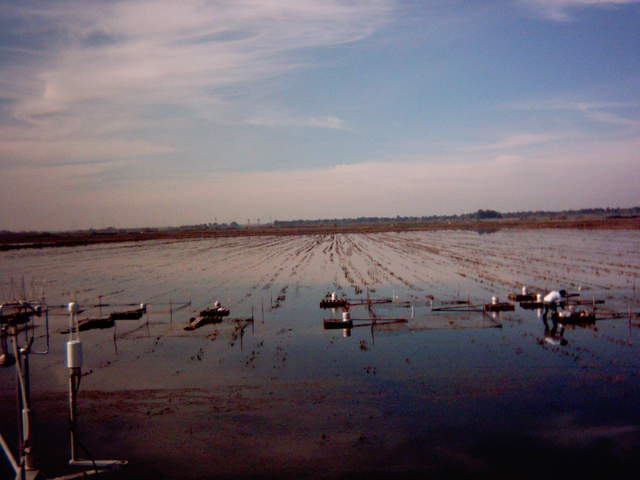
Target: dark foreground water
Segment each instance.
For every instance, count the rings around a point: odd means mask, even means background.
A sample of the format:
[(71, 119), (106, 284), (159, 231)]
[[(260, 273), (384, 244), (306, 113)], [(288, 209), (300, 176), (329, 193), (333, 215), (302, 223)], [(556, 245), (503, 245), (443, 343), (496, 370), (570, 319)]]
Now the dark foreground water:
[[(629, 476), (640, 472), (640, 317), (640, 232), (513, 231), (488, 234), (446, 231), (394, 234), (245, 238), (159, 242), (21, 251), (0, 254), (2, 299), (45, 294), (51, 306), (75, 299), (87, 310), (79, 317), (104, 315), (125, 307), (90, 308), (100, 302), (108, 305), (147, 302), (150, 310), (141, 320), (118, 320), (115, 328), (81, 332), (85, 358), (79, 405), (81, 441), (92, 458), (125, 458), (131, 463), (114, 478), (387, 477), (393, 475), (539, 478)], [(62, 309), (51, 308), (51, 353), (31, 357), (36, 449), (42, 468), (51, 475), (69, 473), (66, 404), (67, 373), (63, 356), (68, 318)], [(588, 327), (546, 327), (536, 310), (517, 309), (494, 317), (478, 312), (435, 312), (430, 308), (464, 300), (478, 305), (520, 290), (523, 284), (532, 292), (564, 287), (584, 300), (606, 300), (598, 309), (600, 321)], [(325, 331), (322, 320), (342, 313), (319, 309), (319, 301), (329, 290), (353, 298), (394, 298), (397, 303), (350, 309), (352, 318), (405, 318), (409, 322)], [(0, 369), (0, 430), (9, 440), (15, 436), (15, 370)], [(232, 309), (228, 320), (185, 332), (186, 321), (217, 299)], [(42, 347), (45, 339), (40, 327), (35, 345)], [(9, 476), (3, 462), (0, 478)], [(628, 315), (611, 320), (611, 313)]]

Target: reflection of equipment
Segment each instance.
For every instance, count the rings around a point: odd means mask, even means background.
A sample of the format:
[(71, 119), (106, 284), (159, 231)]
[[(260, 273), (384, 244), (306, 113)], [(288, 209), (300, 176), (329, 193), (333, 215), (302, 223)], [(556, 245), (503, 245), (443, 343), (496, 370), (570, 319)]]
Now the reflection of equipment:
[(558, 345), (563, 346), (567, 345), (568, 341), (564, 337), (564, 326), (560, 324), (554, 323), (553, 327), (550, 329), (547, 327), (545, 328), (544, 337), (545, 342), (551, 345), (558, 346)]
[(350, 336), (350, 329), (352, 328), (370, 326), (372, 327), (398, 323), (407, 323), (409, 319), (403, 318), (374, 317), (366, 318), (351, 318), (350, 313), (348, 310), (343, 311), (340, 319), (330, 318), (325, 318), (323, 322), (325, 330), (342, 329), (345, 337)]
[(343, 311), (340, 319), (324, 319), (324, 329), (347, 329), (353, 327), (353, 323), (350, 317), (349, 311)]
[(500, 302), (497, 296), (492, 296), (490, 304), (484, 305), (484, 310), (487, 312), (513, 311), (515, 308), (513, 304), (506, 302)]
[(70, 457), (69, 464), (73, 466), (92, 467), (91, 471), (82, 473), (82, 475), (89, 473), (96, 473), (124, 465), (128, 462), (121, 460), (110, 460), (78, 459), (77, 452), (79, 446), (86, 450), (79, 441), (77, 431), (77, 395), (81, 380), (81, 373), (83, 357), (82, 352), (82, 344), (79, 338), (79, 330), (78, 326), (77, 315), (79, 309), (77, 302), (72, 302), (68, 304), (68, 310), (70, 315), (69, 334), (69, 340), (66, 345), (67, 359), (67, 367), (69, 370), (69, 400), (70, 444)]
[(351, 328), (353, 324), (350, 318), (350, 314), (348, 310), (347, 310), (343, 312), (342, 313), (342, 323), (343, 327), (344, 327), (342, 331), (345, 338), (351, 336)]
[(553, 325), (550, 329), (546, 316), (542, 315), (541, 316), (544, 326), (544, 342), (551, 345), (558, 346), (564, 346), (568, 344), (568, 342), (564, 337), (565, 326), (561, 323), (559, 323), (556, 315), (552, 315), (552, 319)]

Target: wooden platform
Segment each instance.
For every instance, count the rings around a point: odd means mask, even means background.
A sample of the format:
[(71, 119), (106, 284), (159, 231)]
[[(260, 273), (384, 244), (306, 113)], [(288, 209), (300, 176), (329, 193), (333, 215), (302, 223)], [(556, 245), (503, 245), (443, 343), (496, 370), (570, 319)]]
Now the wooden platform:
[(183, 330), (190, 331), (202, 327), (208, 324), (216, 324), (222, 322), (222, 317), (220, 316), (215, 317), (211, 316), (200, 316), (195, 318), (191, 318), (188, 325)]
[(555, 314), (558, 322), (568, 324), (590, 324), (595, 323), (596, 317), (594, 312), (585, 312), (587, 311), (576, 312), (560, 311)]
[(141, 318), (146, 311), (146, 309), (141, 308), (133, 310), (120, 312), (113, 312), (109, 315), (109, 319), (114, 320), (136, 320)]
[(348, 302), (347, 299), (337, 299), (335, 300), (325, 299), (320, 301), (320, 308), (326, 309), (327, 308), (336, 308), (348, 306), (347, 305)]
[(204, 310), (199, 313), (200, 317), (213, 318), (219, 318), (227, 316), (230, 314), (230, 309), (222, 307), (212, 307)]
[(512, 294), (508, 294), (508, 299), (517, 302), (531, 302), (536, 300), (536, 294), (518, 294), (510, 293)]
[(110, 317), (106, 318), (89, 318), (83, 319), (78, 322), (78, 331), (85, 331), (95, 329), (101, 329), (110, 328), (115, 325), (115, 320)]
[(543, 302), (531, 301), (524, 301), (519, 303), (520, 308), (531, 310), (544, 308), (542, 307), (544, 306)]

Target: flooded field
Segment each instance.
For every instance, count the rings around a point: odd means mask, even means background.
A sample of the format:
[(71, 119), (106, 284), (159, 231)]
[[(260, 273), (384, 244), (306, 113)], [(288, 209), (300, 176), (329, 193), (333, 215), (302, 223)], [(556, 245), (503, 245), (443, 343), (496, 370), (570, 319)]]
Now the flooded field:
[[(640, 271), (640, 231), (521, 230), (483, 234), (451, 231), (164, 241), (6, 252), (0, 254), (1, 299), (45, 294), (48, 304), (61, 306), (73, 299), (84, 309), (79, 318), (105, 316), (130, 304), (147, 303), (147, 312), (138, 320), (117, 320), (114, 327), (80, 332), (84, 347), (83, 376), (79, 393), (80, 435), (87, 454), (95, 458), (124, 458), (130, 463), (113, 478), (205, 478), (299, 476), (327, 478), (401, 474), (482, 477), (552, 478), (568, 475), (591, 478), (637, 471), (640, 466)], [(53, 474), (69, 473), (66, 404), (67, 378), (64, 355), (68, 315), (63, 308), (50, 308), (51, 352), (30, 358), (36, 449), (42, 467)], [(598, 299), (596, 323), (580, 326), (545, 324), (539, 310), (522, 308), (494, 314), (481, 311), (494, 295), (505, 302), (509, 293), (519, 293), (524, 284), (533, 293), (565, 288), (590, 311)], [(15, 368), (0, 369), (1, 432), (12, 441), (15, 430)], [(354, 328), (324, 329), (324, 319), (341, 320), (342, 309), (319, 309), (319, 302), (331, 291), (358, 304), (349, 309)], [(217, 301), (231, 310), (229, 316), (187, 331), (188, 320)], [(45, 344), (44, 331), (40, 326), (35, 346)], [(389, 301), (368, 305), (366, 298)]]

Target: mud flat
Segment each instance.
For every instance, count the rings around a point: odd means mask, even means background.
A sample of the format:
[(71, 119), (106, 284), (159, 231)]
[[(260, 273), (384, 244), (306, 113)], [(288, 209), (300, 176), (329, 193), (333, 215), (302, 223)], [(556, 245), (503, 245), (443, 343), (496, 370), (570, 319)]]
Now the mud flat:
[[(126, 458), (131, 464), (112, 478), (204, 478), (307, 477), (334, 478), (397, 475), (446, 478), (576, 476), (588, 478), (634, 474), (639, 466), (640, 432), (640, 326), (640, 230), (505, 229), (487, 235), (468, 230), (352, 233), (177, 239), (0, 252), (1, 298), (45, 292), (49, 303), (62, 305), (73, 297), (91, 318), (110, 314), (108, 304), (147, 303), (147, 312), (138, 320), (115, 321), (115, 327), (81, 332), (86, 354), (79, 403), (81, 441), (94, 458)], [(51, 311), (52, 352), (31, 360), (36, 449), (43, 468), (52, 474), (67, 474), (66, 373), (63, 354), (68, 319), (62, 309)], [(488, 303), (493, 295), (505, 300), (524, 285), (532, 292), (564, 287), (586, 302), (596, 300), (600, 317), (611, 317), (587, 326), (546, 326), (536, 309), (490, 314), (472, 311), (436, 312), (431, 305)], [(319, 309), (319, 301), (331, 291), (348, 298), (390, 298), (393, 302), (351, 307), (351, 318), (408, 318), (408, 323), (324, 331), (323, 318), (342, 313)], [(15, 370), (0, 368), (0, 429), (12, 442), (15, 429)], [(229, 319), (185, 332), (188, 319), (218, 300), (230, 309)], [(0, 478), (7, 477), (6, 465), (0, 461)]]

